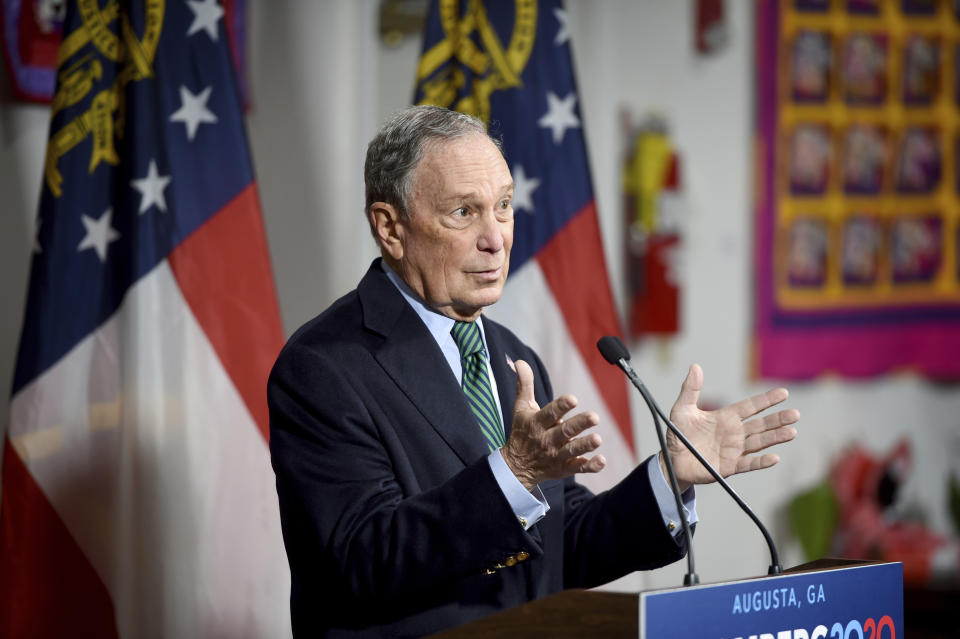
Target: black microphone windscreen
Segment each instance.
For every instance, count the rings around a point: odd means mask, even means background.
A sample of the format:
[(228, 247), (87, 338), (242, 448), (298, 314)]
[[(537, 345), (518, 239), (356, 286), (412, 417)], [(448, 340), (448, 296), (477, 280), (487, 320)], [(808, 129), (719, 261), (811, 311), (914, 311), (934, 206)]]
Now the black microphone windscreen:
[(630, 354), (620, 339), (615, 336), (604, 336), (596, 343), (599, 350), (608, 363), (616, 365), (620, 359), (626, 360), (630, 360)]

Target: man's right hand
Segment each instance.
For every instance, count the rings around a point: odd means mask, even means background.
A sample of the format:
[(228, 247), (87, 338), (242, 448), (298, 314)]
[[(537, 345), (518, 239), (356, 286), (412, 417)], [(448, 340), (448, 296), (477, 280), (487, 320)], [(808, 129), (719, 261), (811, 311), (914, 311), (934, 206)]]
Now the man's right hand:
[(529, 490), (543, 481), (564, 478), (579, 473), (597, 473), (605, 467), (605, 460), (602, 455), (584, 457), (599, 447), (602, 441), (600, 435), (595, 433), (578, 437), (583, 432), (599, 423), (599, 416), (591, 411), (579, 413), (568, 419), (562, 418), (577, 405), (576, 397), (564, 394), (540, 409), (535, 399), (533, 371), (525, 361), (517, 360), (515, 365), (518, 378), (516, 399), (510, 438), (501, 450), (504, 461), (521, 483)]

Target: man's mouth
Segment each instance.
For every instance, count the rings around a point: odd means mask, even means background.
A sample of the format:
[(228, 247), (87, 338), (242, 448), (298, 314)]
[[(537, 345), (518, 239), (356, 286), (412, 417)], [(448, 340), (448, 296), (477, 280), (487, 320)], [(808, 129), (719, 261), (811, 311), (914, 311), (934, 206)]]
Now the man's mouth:
[(468, 271), (469, 274), (484, 280), (495, 281), (499, 279), (502, 275), (503, 267), (501, 266), (487, 270), (476, 270)]

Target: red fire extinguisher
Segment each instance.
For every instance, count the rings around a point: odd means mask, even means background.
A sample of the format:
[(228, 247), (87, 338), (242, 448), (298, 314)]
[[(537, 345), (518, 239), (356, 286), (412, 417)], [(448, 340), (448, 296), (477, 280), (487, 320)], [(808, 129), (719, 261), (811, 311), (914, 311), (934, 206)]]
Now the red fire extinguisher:
[(666, 336), (676, 334), (680, 328), (681, 277), (683, 205), (680, 195), (680, 165), (678, 156), (669, 139), (662, 119), (652, 116), (637, 132), (625, 166), (623, 178), (626, 233), (626, 258), (630, 293), (628, 325), (631, 336), (635, 338), (650, 335)]

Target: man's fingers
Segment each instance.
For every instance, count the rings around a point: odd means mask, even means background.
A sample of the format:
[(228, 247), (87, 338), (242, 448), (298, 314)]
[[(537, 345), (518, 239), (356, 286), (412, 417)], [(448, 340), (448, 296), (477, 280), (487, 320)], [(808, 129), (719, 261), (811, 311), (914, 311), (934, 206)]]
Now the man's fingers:
[(562, 395), (546, 405), (538, 412), (537, 419), (545, 430), (552, 427), (557, 423), (561, 421), (564, 415), (577, 406), (578, 401), (576, 397), (572, 395)]
[(598, 473), (605, 467), (606, 463), (604, 456), (599, 454), (593, 457), (588, 458), (580, 456), (567, 460), (567, 466), (571, 474), (578, 473)]
[(744, 453), (753, 453), (775, 445), (787, 442), (793, 440), (797, 434), (797, 429), (790, 427), (785, 427), (768, 430), (750, 435), (744, 440)]
[(786, 400), (789, 394), (786, 388), (776, 388), (740, 401), (733, 405), (740, 419), (746, 419)]
[(703, 372), (701, 368), (698, 364), (692, 364), (682, 384), (680, 393), (675, 406), (680, 406), (687, 405), (696, 406), (703, 383)]
[(599, 423), (599, 416), (593, 412), (582, 412), (567, 419), (563, 419), (578, 403), (573, 395), (562, 395), (541, 408), (537, 405), (534, 389), (534, 376), (531, 367), (523, 360), (516, 360), (514, 364), (517, 375), (517, 395), (514, 407), (513, 431), (506, 445), (501, 450), (505, 462), (522, 483), (529, 488), (546, 479), (559, 479), (578, 473), (597, 473), (607, 465), (603, 456), (585, 457), (601, 445), (602, 439), (597, 433), (581, 436), (583, 432)]
[(595, 450), (602, 444), (602, 439), (599, 434), (594, 433), (583, 437), (573, 439), (564, 446), (566, 452), (573, 457), (578, 457)]
[(576, 415), (568, 419), (553, 422), (549, 427), (546, 434), (549, 442), (556, 448), (561, 448), (567, 441), (576, 437), (585, 431), (599, 424), (599, 417), (596, 413), (590, 412), (585, 412)]
[(761, 418), (753, 419), (744, 422), (745, 430), (748, 436), (791, 425), (799, 421), (800, 415), (796, 409), (787, 409)]
[(760, 456), (744, 456), (739, 461), (735, 472), (740, 473), (763, 469), (771, 467), (779, 462), (779, 456), (772, 453), (768, 453)]
[(514, 363), (517, 375), (517, 390), (514, 411), (527, 410), (538, 410), (539, 408), (536, 402), (534, 391), (534, 378), (532, 369), (524, 360), (516, 360)]

